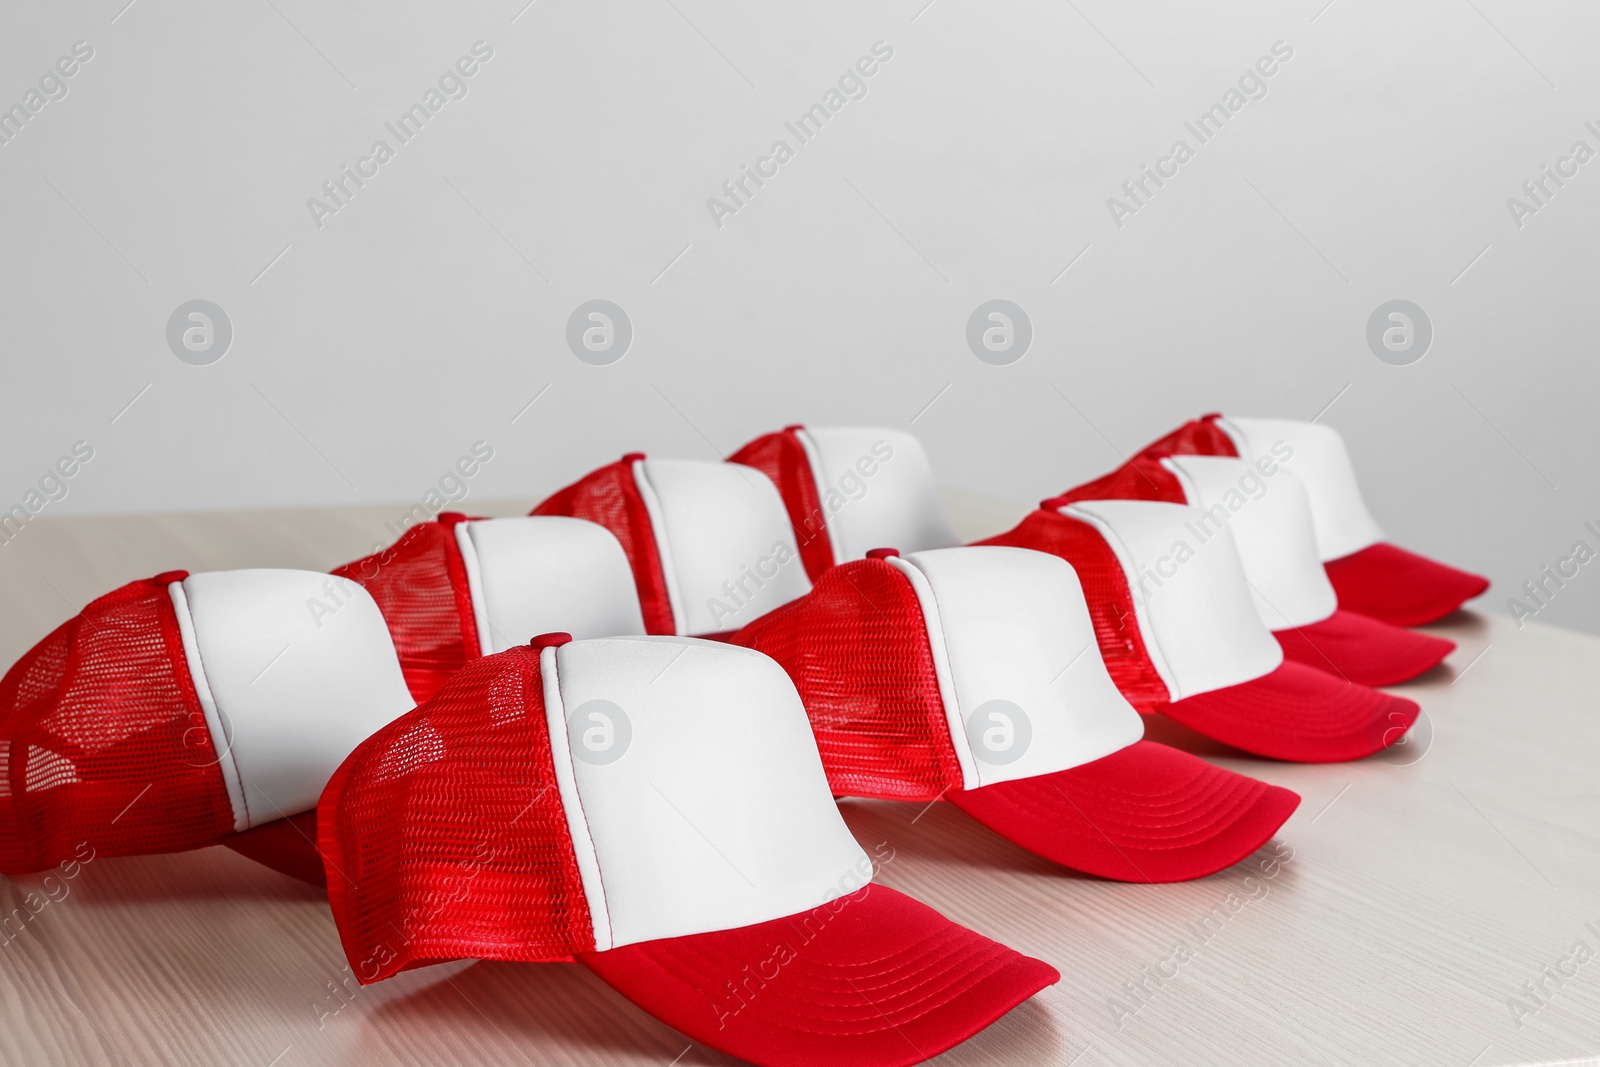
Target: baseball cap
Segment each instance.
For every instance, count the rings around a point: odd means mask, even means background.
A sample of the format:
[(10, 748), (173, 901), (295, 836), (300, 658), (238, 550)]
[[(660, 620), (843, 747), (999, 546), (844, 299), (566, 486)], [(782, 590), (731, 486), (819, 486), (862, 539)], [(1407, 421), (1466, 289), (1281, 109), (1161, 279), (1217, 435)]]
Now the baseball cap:
[(658, 635), (722, 635), (810, 590), (810, 584), (783, 501), (771, 481), (757, 469), (731, 462), (649, 459), (642, 453), (630, 453), (555, 493), (532, 511), (534, 516), (569, 516), (600, 524), (615, 536), (630, 563), (647, 633)]
[(960, 543), (938, 495), (931, 465), (921, 442), (910, 433), (883, 428), (809, 427), (796, 424), (752, 440), (731, 455), (729, 461), (753, 467), (769, 477), (782, 497), (806, 571), (813, 581), (831, 565), (862, 558), (875, 546), (891, 544), (906, 552), (951, 547)]
[(1400, 626), (1415, 626), (1438, 620), (1487, 590), (1490, 581), (1389, 543), (1362, 499), (1353, 465), (1341, 434), (1326, 425), (1295, 420), (1229, 417), (1213, 413), (1191, 421), (1147, 447), (1146, 451), (1240, 457), (1253, 462), (1270, 455), (1304, 482), (1310, 501), (1318, 548), (1341, 607)]
[[(560, 630), (582, 637), (640, 634), (646, 632), (630, 563), (616, 537), (602, 525), (566, 517), (508, 517), (485, 519), (449, 512), (408, 528), (393, 545), (332, 570), (335, 576), (357, 584), (372, 596), (387, 623), (413, 700), (425, 701), (457, 670), (482, 656), (523, 644), (536, 634)], [(331, 596), (316, 611), (335, 610)]]
[(769, 655), (788, 671), (806, 708), (832, 791), (837, 795), (916, 801), (946, 799), (1001, 835), (1055, 862), (1105, 877), (1140, 882), (1177, 881), (1213, 873), (1248, 855), (1272, 836), (1298, 804), (1297, 794), (1205, 763), (1194, 756), (1143, 739), (1143, 721), (1110, 679), (1097, 647), (1094, 624), (1073, 568), (1055, 556), (1013, 548), (967, 547), (900, 554), (876, 549), (871, 558), (837, 565), (819, 577), (812, 593), (753, 622), (731, 640)]
[(0, 871), (13, 874), (49, 868), (86, 842), (100, 856), (172, 852), (239, 840), (254, 829), (314, 807), (327, 777), (360, 740), (414, 706), (382, 617), (370, 596), (352, 586), (336, 613), (315, 618), (306, 606), (336, 586), (327, 574), (290, 570), (240, 570), (195, 574), (177, 571), (130, 583), (93, 601), (25, 654), (0, 681), (0, 748), (8, 757), (0, 768)]
[(335, 772), (319, 804), (320, 843), (330, 865), (329, 900), (352, 971), (365, 983), (411, 968), (461, 958), (530, 962), (576, 959), (644, 1010), (701, 1043), (758, 1064), (891, 1064), (915, 1063), (961, 1042), (1060, 977), (1053, 968), (961, 927), (907, 896), (873, 882), (874, 862), (851, 835), (832, 800), (799, 697), (781, 669), (764, 656), (722, 643), (662, 636), (569, 640), (561, 633), (483, 659), (465, 668), (429, 700), (364, 741)]
[(1298, 762), (1335, 762), (1365, 757), (1398, 741), (1420, 713), (1417, 704), (1288, 660), (1257, 612), (1229, 525), (1207, 526), (1204, 512), (1191, 506), (1144, 500), (1096, 500), (1036, 509), (1015, 528), (982, 543), (1028, 548), (1061, 556), (1073, 565), (1082, 583), (1108, 673), (1136, 709), (1165, 715), (1205, 735), (1257, 755)]
[(1268, 453), (1253, 462), (1233, 457), (1145, 452), (1106, 476), (1052, 500), (1053, 505), (1096, 499), (1146, 499), (1193, 505), (1204, 513), (1196, 522), (1202, 531), (1226, 525), (1232, 530), (1255, 608), (1289, 658), (1371, 687), (1407, 681), (1440, 663), (1455, 647), (1453, 642), (1407, 630), (1359, 613), (1339, 608), (1337, 596), (1319, 557), (1308, 493), (1299, 478)]

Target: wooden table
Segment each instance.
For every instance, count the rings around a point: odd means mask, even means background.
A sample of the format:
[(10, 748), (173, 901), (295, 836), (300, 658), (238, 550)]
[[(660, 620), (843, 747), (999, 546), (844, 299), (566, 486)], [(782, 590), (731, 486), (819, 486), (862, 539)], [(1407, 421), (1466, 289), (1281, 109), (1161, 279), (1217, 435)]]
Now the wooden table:
[[(1274, 843), (1229, 872), (1184, 885), (1142, 886), (1105, 882), (1060, 869), (1004, 841), (951, 807), (846, 801), (845, 818), (867, 848), (887, 840), (895, 852), (880, 879), (1009, 945), (1055, 963), (1064, 979), (940, 1061), (952, 1064), (1436, 1064), (1460, 1067), (1564, 1061), (1600, 1055), (1600, 957), (1576, 963), (1575, 942), (1600, 956), (1600, 638), (1466, 613), (1430, 629), (1460, 644), (1444, 666), (1400, 690), (1423, 703), (1431, 735), (1394, 758), (1302, 767), (1249, 758), (1156, 719), (1150, 736), (1299, 792), (1305, 801)], [(95, 860), (53, 891), (55, 898), (0, 947), (0, 1061), (7, 1063), (378, 1064), (716, 1064), (732, 1062), (649, 1018), (580, 966), (457, 963), (413, 972), (361, 989), (347, 970), (325, 902), (315, 891), (219, 847), (179, 855)], [(6, 664), (94, 595), (162, 569), (279, 566), (325, 569), (367, 552), (402, 507), (37, 520), (0, 551), (0, 662)], [(951, 495), (959, 527), (974, 537), (1006, 527), (1019, 509)], [(46, 887), (38, 875), (0, 881), (4, 914)], [(1515, 1017), (1507, 999), (1524, 995), (1524, 982), (1544, 983), (1543, 1004)], [(520, 514), (530, 502), (472, 503), (479, 513)], [(1169, 962), (1181, 940), (1190, 958)]]

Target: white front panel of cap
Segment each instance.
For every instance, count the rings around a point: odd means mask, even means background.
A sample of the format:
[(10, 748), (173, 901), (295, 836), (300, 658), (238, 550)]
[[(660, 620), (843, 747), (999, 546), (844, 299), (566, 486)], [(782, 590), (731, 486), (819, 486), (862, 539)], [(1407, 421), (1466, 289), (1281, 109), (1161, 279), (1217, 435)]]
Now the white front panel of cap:
[(1337, 608), (1337, 597), (1320, 560), (1307, 491), (1297, 477), (1268, 457), (1254, 462), (1230, 457), (1174, 456), (1162, 462), (1180, 478), (1190, 502), (1207, 513), (1193, 521), (1206, 532), (1226, 524), (1232, 531), (1258, 614), (1271, 631), (1303, 626), (1329, 618)]
[(931, 466), (921, 443), (910, 433), (874, 428), (807, 427), (801, 433), (811, 446), (806, 450), (814, 465), (819, 498), (837, 563), (860, 559), (875, 547), (896, 547), (903, 553), (954, 546), (960, 543), (939, 498)]
[(597, 524), (573, 518), (532, 516), (499, 518), (461, 523), (477, 563), (479, 582), (473, 596), (484, 599), (479, 614), (486, 622), (485, 654), (525, 644), (536, 635), (563, 630), (578, 638), (645, 633), (645, 629), (630, 566), (620, 543), (611, 532)]
[(1309, 494), (1320, 556), (1323, 562), (1340, 558), (1384, 540), (1382, 530), (1364, 503), (1347, 447), (1338, 431), (1321, 424), (1290, 420), (1229, 417), (1221, 425), (1249, 459), (1270, 456), (1301, 479)]
[(1105, 669), (1080, 584), (1071, 564), (1053, 555), (1018, 548), (978, 546), (920, 552), (898, 560), (921, 571), (936, 602), (939, 633), (930, 633), (930, 640), (942, 640), (963, 733), (952, 740), (971, 754), (977, 781), (965, 781), (966, 789), (1068, 769), (1101, 758), (1142, 738), (1142, 719), (1121, 695)]
[(370, 595), (353, 582), (316, 572), (259, 569), (194, 574), (183, 581), (200, 661), (224, 728), (217, 755), (236, 766), (249, 824), (253, 826), (314, 807), (330, 775), (352, 750), (375, 731), (414, 707), (383, 617)]
[(744, 465), (706, 461), (646, 460), (635, 465), (649, 490), (645, 496), (658, 540), (665, 541), (661, 555), (679, 624), (684, 634), (729, 632), (810, 591), (810, 584), (797, 552), (790, 519), (775, 486), (763, 473)]
[(1201, 510), (1184, 505), (1143, 501), (1097, 501), (1070, 505), (1064, 513), (1090, 522), (1112, 543), (1125, 568), (1144, 634), (1158, 646), (1153, 652), (1174, 700), (1246, 682), (1271, 672), (1283, 661), (1282, 649), (1258, 616), (1230, 529), (1211, 530), (1200, 525)]
[(612, 946), (733, 928), (803, 912), (853, 891), (871, 879), (872, 865), (843, 822), (830, 793), (805, 711), (785, 671), (760, 653), (719, 643), (663, 636), (577, 641), (557, 649), (556, 664), (576, 787), (603, 885)]

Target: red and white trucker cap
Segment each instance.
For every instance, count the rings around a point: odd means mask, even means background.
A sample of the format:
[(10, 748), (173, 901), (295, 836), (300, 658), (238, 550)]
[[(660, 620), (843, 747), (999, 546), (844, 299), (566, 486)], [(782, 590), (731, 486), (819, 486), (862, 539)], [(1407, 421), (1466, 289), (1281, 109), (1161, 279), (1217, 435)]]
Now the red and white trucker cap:
[(1270, 454), (1251, 461), (1230, 457), (1145, 452), (1109, 474), (1047, 502), (1053, 506), (1098, 499), (1145, 499), (1192, 505), (1204, 512), (1195, 521), (1197, 538), (1225, 525), (1232, 530), (1255, 607), (1289, 658), (1371, 687), (1407, 681), (1440, 663), (1455, 647), (1453, 642), (1403, 629), (1369, 616), (1338, 608), (1336, 593), (1319, 558), (1308, 493), (1298, 478)]
[(772, 482), (759, 471), (741, 464), (708, 461), (647, 459), (643, 453), (631, 453), (553, 494), (531, 512), (536, 516), (572, 516), (605, 526), (620, 542), (632, 569), (647, 633), (661, 635), (703, 635), (728, 633), (811, 588), (784, 505)]
[(461, 958), (533, 962), (577, 959), (641, 1008), (699, 1042), (761, 1065), (898, 1065), (921, 1061), (964, 1040), (1060, 977), (1054, 969), (959, 926), (907, 896), (873, 882), (874, 862), (852, 837), (832, 800), (800, 700), (781, 669), (764, 656), (725, 644), (670, 636), (567, 641), (561, 633), (469, 665), (425, 703), (364, 741), (335, 773), (319, 803), (320, 841), (329, 865), (329, 899), (352, 971), (372, 983), (408, 968)]
[(321, 618), (307, 608), (339, 584), (327, 574), (289, 570), (240, 570), (190, 575), (178, 570), (135, 582), (100, 597), (30, 650), (0, 683), (0, 869), (8, 874), (39, 870), (58, 863), (85, 841), (101, 856), (179, 851), (232, 840), (254, 829), (314, 807), (328, 776), (360, 740), (414, 706), (382, 617), (372, 599), (352, 585), (336, 612)]
[(990, 828), (1039, 855), (1080, 870), (1127, 881), (1165, 882), (1207, 875), (1247, 856), (1272, 836), (1296, 807), (1300, 797), (1143, 738), (1143, 721), (1109, 678), (1096, 643), (1095, 627), (1073, 568), (1052, 555), (1009, 548), (967, 547), (900, 555), (889, 549), (824, 572), (810, 594), (754, 622), (731, 639), (772, 656), (789, 672), (806, 707), (832, 790), (835, 794), (914, 801), (947, 799)]
[(274, 868), (320, 885), (324, 867), (314, 848), (316, 799), (331, 772), (358, 741), (416, 705), (459, 666), (557, 625), (584, 635), (643, 632), (627, 562), (615, 540), (599, 526), (561, 518), (512, 518), (474, 521), (446, 516), (411, 529), (392, 548), (329, 574), (289, 570), (173, 572), (130, 584), (94, 601), (28, 652), (0, 681), (0, 869), (12, 873), (51, 867), (86, 841), (101, 855), (157, 853), (221, 843)]
[(960, 543), (939, 498), (931, 465), (922, 444), (910, 433), (881, 428), (811, 427), (792, 425), (749, 442), (728, 458), (766, 473), (781, 493), (807, 573), (813, 581), (831, 565), (863, 558), (873, 547), (892, 543), (905, 552), (951, 547)]
[(644, 624), (628, 558), (614, 535), (597, 524), (563, 517), (515, 517), (476, 519), (450, 512), (409, 528), (391, 547), (334, 569), (333, 574), (361, 586), (373, 597), (387, 623), (414, 701), (427, 700), (456, 670), (483, 656), (523, 644), (536, 634), (561, 630), (582, 637), (644, 634)]
[(1309, 496), (1319, 553), (1342, 607), (1400, 626), (1416, 626), (1442, 618), (1488, 589), (1488, 580), (1389, 544), (1362, 499), (1349, 453), (1339, 432), (1325, 425), (1293, 420), (1227, 417), (1212, 413), (1192, 421), (1147, 447), (1146, 452), (1234, 456), (1253, 462), (1270, 455), (1303, 482)]
[(1034, 549), (1059, 556), (1071, 563), (1083, 585), (1106, 667), (1122, 693), (1142, 712), (1160, 712), (1209, 737), (1262, 756), (1299, 762), (1335, 762), (1365, 757), (1399, 740), (1419, 715), (1418, 705), (1286, 659), (1256, 610), (1230, 527), (1204, 527), (1204, 511), (1184, 505), (1140, 500), (1100, 500), (1034, 511), (1012, 530), (982, 543)]

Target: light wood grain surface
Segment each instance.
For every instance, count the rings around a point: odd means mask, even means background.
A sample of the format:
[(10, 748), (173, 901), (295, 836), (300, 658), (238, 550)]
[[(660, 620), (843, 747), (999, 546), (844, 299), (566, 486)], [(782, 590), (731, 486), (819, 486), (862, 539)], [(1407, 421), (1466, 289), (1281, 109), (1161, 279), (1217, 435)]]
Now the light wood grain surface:
[[(1435, 1064), (1464, 1067), (1585, 1060), (1600, 1051), (1600, 638), (1465, 613), (1431, 629), (1460, 643), (1444, 666), (1400, 690), (1422, 703), (1432, 735), (1390, 759), (1301, 767), (1249, 758), (1155, 719), (1149, 733), (1234, 769), (1298, 790), (1305, 802), (1272, 844), (1236, 869), (1186, 885), (1140, 886), (1101, 881), (1060, 869), (1006, 842), (950, 807), (846, 801), (844, 815), (863, 845), (894, 848), (881, 879), (1000, 941), (1054, 963), (1064, 979), (938, 1062), (952, 1064)], [(0, 880), (0, 908), (9, 915), (30, 892), (51, 900), (0, 945), (0, 1061), (9, 1064), (557, 1064), (700, 1065), (732, 1062), (649, 1018), (580, 966), (461, 963), (410, 972), (370, 988), (358, 988), (345, 964), (325, 902), (317, 892), (218, 847), (180, 855), (96, 860), (51, 885), (38, 875)], [(279, 566), (325, 569), (369, 551), (402, 507), (37, 520), (0, 552), (0, 663), (6, 664), (95, 594), (168, 568)], [(949, 501), (966, 536), (1004, 529), (1021, 509), (953, 494)], [(481, 513), (520, 514), (531, 501), (468, 505)], [(1580, 940), (1596, 958), (1574, 962)], [(1179, 941), (1189, 958), (1169, 963)]]

